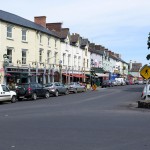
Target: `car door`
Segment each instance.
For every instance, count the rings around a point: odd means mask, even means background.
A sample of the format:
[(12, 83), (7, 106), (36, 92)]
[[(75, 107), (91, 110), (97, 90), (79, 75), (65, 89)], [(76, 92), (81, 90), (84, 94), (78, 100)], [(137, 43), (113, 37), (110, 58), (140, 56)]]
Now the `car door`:
[(55, 84), (55, 85), (57, 89), (59, 92), (59, 93), (63, 93), (63, 90), (60, 83), (58, 82), (56, 83)]
[(2, 88), (3, 92), (1, 92), (2, 98), (5, 102), (5, 100), (10, 100), (11, 98), (11, 96), (10, 91), (6, 85), (2, 85)]
[(41, 84), (38, 83), (37, 86), (37, 94), (40, 98), (40, 96), (44, 96), (45, 95), (45, 91), (46, 91)]
[(60, 83), (61, 93), (65, 93), (66, 91), (66, 86), (65, 88), (64, 84)]

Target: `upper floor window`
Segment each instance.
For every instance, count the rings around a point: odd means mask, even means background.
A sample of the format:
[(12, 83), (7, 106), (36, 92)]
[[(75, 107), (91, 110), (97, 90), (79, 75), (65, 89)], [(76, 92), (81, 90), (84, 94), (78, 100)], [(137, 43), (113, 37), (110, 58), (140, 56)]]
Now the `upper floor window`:
[(50, 37), (48, 37), (48, 46), (50, 46)]
[(76, 66), (76, 61), (77, 57), (78, 56), (74, 55), (74, 66)]
[(83, 60), (83, 65), (85, 68), (85, 57)]
[(63, 66), (65, 64), (66, 54), (67, 53), (63, 53)]
[(89, 66), (89, 60), (87, 58), (87, 69)]
[(55, 38), (55, 48), (57, 48), (57, 40)]
[(26, 64), (27, 62), (26, 63), (27, 57), (27, 50), (26, 49), (22, 49), (22, 64)]
[(81, 56), (78, 56), (78, 68), (81, 64)]
[(85, 50), (85, 56), (87, 56), (87, 47)]
[(9, 63), (12, 63), (12, 49), (11, 48), (7, 48), (7, 56), (9, 60)]
[(22, 29), (22, 41), (26, 41), (27, 40), (26, 36), (27, 30), (26, 29)]
[(7, 36), (8, 38), (12, 38), (12, 32), (13, 26), (12, 25), (8, 25), (7, 28)]
[(54, 57), (54, 64), (58, 63), (57, 62), (57, 58), (58, 52), (55, 52)]
[(42, 35), (40, 34), (39, 36), (40, 44), (42, 44)]
[(47, 63), (50, 64), (51, 51), (49, 49), (47, 52)]
[(42, 62), (42, 53), (43, 49), (40, 49), (39, 52), (39, 62)]
[(71, 61), (71, 54), (68, 54), (68, 65), (70, 65)]

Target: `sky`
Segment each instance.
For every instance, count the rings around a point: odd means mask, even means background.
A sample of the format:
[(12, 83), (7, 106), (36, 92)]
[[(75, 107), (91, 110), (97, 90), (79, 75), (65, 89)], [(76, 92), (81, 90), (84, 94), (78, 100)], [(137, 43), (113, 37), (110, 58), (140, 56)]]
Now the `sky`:
[(42, 0), (10, 0), (0, 0), (0, 9), (17, 15), (26, 19), (33, 21), (35, 16), (46, 16), (46, 23), (62, 22), (62, 28), (70, 28), (70, 33), (78, 33), (81, 37), (88, 38), (89, 42), (97, 45), (101, 45), (115, 53), (119, 53), (124, 61), (128, 63), (131, 61), (134, 62), (142, 63), (142, 65), (149, 64), (150, 62), (146, 58), (147, 55), (150, 54), (150, 49), (148, 50), (147, 46), (147, 42), (150, 30), (150, 0)]

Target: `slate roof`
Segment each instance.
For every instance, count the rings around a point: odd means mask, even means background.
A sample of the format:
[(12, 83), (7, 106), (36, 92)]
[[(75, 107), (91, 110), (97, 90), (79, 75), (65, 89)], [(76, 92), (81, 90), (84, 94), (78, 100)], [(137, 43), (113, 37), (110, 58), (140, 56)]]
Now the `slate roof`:
[(33, 22), (23, 18), (17, 15), (4, 11), (0, 10), (0, 20), (2, 20), (2, 21), (14, 24), (28, 28), (40, 31), (53, 36), (59, 38), (59, 35), (58, 37), (57, 33), (51, 31), (45, 28), (44, 27)]

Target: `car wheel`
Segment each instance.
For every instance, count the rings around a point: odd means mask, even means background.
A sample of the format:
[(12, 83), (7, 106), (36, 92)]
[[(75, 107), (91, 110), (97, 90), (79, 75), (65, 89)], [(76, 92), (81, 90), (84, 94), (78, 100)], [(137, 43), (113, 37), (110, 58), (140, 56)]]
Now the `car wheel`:
[(83, 92), (86, 92), (87, 91), (87, 87), (86, 89), (85, 87)]
[(77, 89), (75, 89), (74, 93), (77, 93)]
[(50, 93), (47, 91), (46, 90), (45, 97), (47, 100), (50, 96)]
[(38, 94), (34, 93), (32, 95), (32, 100), (36, 100), (37, 99), (37, 95)]
[(15, 103), (17, 101), (16, 96), (12, 96), (11, 101), (13, 103)]
[(59, 94), (58, 90), (56, 90), (55, 95), (57, 98)]
[(65, 95), (68, 95), (69, 94), (69, 90), (67, 89), (65, 93)]
[(22, 98), (17, 97), (18, 101), (22, 101), (24, 99)]

